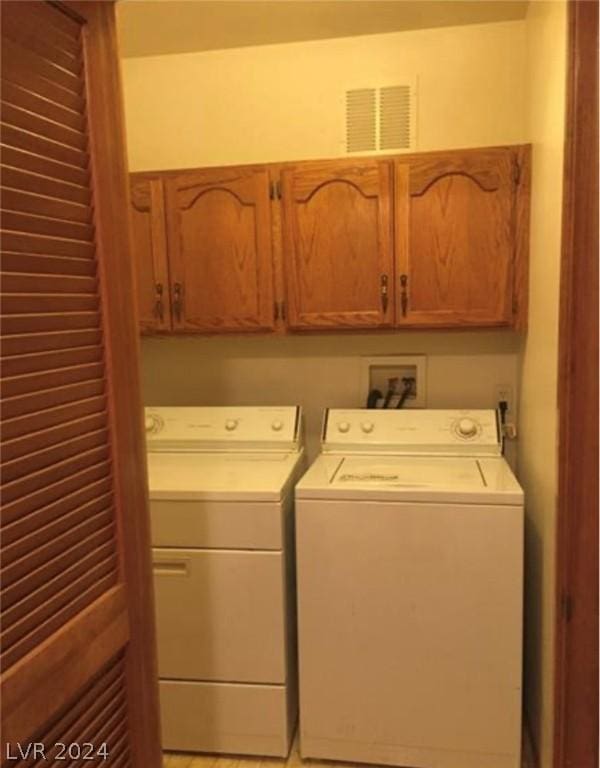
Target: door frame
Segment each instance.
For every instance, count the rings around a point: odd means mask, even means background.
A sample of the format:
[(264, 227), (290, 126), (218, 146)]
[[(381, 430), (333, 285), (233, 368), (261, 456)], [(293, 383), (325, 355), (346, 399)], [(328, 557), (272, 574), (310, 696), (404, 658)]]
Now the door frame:
[(593, 768), (598, 766), (598, 371), (598, 1), (568, 0), (568, 58), (559, 339), (558, 403), (559, 407), (556, 603), (555, 635), (556, 649), (554, 692), (554, 768)]

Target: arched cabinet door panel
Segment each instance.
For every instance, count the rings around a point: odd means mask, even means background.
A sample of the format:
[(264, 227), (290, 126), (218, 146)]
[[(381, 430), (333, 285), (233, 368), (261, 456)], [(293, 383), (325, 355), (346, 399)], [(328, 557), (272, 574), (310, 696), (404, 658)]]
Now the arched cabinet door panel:
[(396, 228), (398, 324), (451, 327), (513, 325), (516, 308), (516, 281), (519, 273), (517, 228), (518, 220), (517, 192), (519, 179), (517, 157), (512, 149), (498, 149), (443, 153), (411, 158), (409, 171), (405, 165), (396, 164)]
[(167, 224), (171, 277), (171, 307), (174, 330), (216, 331), (270, 331), (274, 325), (273, 300), (273, 276), (269, 179), (267, 170), (230, 168), (188, 173), (165, 181)]
[(391, 194), (391, 163), (361, 158), (360, 162), (336, 163), (305, 163), (282, 171), (282, 218), (284, 265), (289, 310), (287, 322), (291, 329), (363, 328), (385, 327), (393, 324), (394, 309), (392, 300), (393, 266)]
[(164, 331), (171, 329), (170, 288), (167, 257), (164, 212), (163, 185), (160, 179), (139, 178), (134, 176), (131, 180), (130, 198), (131, 202), (130, 216), (132, 237), (132, 246), (136, 280), (136, 297), (139, 322), (142, 332)]

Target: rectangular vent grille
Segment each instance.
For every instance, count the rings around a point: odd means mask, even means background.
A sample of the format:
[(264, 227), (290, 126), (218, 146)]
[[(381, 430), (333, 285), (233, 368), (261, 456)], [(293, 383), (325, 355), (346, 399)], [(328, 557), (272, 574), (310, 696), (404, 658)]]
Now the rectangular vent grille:
[(384, 150), (405, 149), (410, 147), (410, 88), (406, 85), (386, 87), (380, 89), (379, 129), (379, 149)]
[(367, 89), (359, 89), (347, 91), (346, 96), (346, 139), (348, 152), (371, 151), (376, 150), (376, 91), (372, 88)]
[(355, 89), (346, 91), (346, 149), (347, 153), (411, 149), (414, 145), (414, 120), (413, 97), (414, 89), (407, 84), (383, 87)]

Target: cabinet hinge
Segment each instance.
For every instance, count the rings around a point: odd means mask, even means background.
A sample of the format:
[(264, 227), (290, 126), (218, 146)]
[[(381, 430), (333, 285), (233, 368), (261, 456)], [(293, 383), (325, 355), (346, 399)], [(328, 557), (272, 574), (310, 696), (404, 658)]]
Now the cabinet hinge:
[(521, 170), (519, 162), (515, 159), (514, 161), (513, 170), (513, 179), (515, 186), (518, 186), (520, 182)]
[(572, 596), (567, 594), (563, 594), (561, 600), (561, 608), (563, 617), (566, 622), (570, 622), (573, 614), (573, 601)]
[(281, 200), (281, 185), (280, 181), (274, 181), (270, 183), (270, 200)]

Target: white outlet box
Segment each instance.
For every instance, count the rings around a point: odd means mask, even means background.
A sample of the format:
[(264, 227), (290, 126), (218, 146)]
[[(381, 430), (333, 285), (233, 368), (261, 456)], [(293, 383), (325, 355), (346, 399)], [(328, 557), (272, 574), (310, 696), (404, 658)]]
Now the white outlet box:
[(387, 356), (365, 357), (361, 358), (361, 388), (362, 404), (366, 406), (368, 395), (374, 389), (378, 389), (385, 398), (388, 388), (388, 382), (390, 378), (399, 378), (399, 394), (402, 390), (402, 379), (409, 377), (415, 379), (414, 394), (409, 395), (405, 402), (403, 407), (410, 408), (426, 408), (426, 367), (427, 359), (425, 355), (403, 356)]

